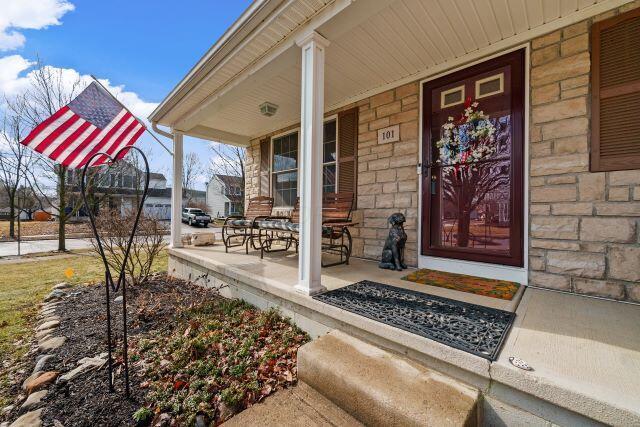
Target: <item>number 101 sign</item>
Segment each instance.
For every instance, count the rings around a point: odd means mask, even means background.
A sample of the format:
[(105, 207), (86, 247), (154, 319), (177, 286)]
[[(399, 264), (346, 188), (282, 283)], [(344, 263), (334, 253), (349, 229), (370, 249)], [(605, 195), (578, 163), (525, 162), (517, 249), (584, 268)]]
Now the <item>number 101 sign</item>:
[(400, 124), (388, 127), (378, 130), (378, 144), (382, 144), (387, 143), (399, 141), (400, 133), (400, 127), (399, 125)]

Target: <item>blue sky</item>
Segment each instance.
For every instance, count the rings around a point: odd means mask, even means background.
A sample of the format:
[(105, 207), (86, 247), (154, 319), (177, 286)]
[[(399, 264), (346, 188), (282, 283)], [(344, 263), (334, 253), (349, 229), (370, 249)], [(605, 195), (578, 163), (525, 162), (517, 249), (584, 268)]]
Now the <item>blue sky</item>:
[[(0, 70), (0, 92), (13, 90), (29, 71), (27, 63), (39, 57), (44, 64), (77, 71), (81, 75), (95, 74), (99, 79), (108, 79), (111, 87), (124, 86), (115, 91), (125, 92), (122, 101), (131, 99), (130, 109), (138, 109), (138, 115), (153, 109), (155, 103), (160, 102), (206, 51), (241, 14), (251, 2), (247, 0), (224, 1), (220, 0), (145, 1), (135, 0), (1, 0), (9, 5), (5, 17), (0, 16), (0, 67), (11, 60), (15, 66)], [(171, 158), (146, 135), (141, 145), (151, 148), (154, 168), (170, 175)], [(185, 142), (185, 152), (196, 151), (202, 160), (211, 156), (207, 142), (190, 140)]]

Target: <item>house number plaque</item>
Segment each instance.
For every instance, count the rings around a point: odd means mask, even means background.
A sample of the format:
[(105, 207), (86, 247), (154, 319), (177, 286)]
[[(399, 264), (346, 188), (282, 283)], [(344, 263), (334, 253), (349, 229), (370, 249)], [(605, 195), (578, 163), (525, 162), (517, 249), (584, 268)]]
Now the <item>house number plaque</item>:
[(397, 125), (391, 126), (378, 130), (378, 144), (382, 144), (399, 141), (400, 133), (400, 127), (398, 123)]

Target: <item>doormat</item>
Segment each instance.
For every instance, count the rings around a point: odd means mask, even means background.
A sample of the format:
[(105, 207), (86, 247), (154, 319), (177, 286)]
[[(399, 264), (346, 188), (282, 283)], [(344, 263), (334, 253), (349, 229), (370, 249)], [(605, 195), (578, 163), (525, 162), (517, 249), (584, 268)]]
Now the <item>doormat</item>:
[(450, 346), (492, 361), (496, 360), (504, 339), (515, 317), (514, 313), (459, 301), (411, 290), (391, 286), (365, 280), (342, 288), (315, 295), (314, 299), (371, 319)]
[(482, 278), (474, 276), (445, 272), (428, 269), (420, 269), (403, 277), (403, 280), (409, 281), (425, 285), (429, 285), (495, 298), (511, 301), (519, 289), (520, 284), (508, 281)]

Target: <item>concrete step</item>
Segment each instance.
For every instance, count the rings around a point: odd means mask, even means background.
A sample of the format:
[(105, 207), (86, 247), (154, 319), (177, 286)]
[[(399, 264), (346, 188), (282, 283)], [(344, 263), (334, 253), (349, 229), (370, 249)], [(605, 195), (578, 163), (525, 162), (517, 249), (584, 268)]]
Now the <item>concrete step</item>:
[(235, 416), (225, 423), (224, 427), (269, 426), (288, 427), (311, 426), (331, 427), (333, 426), (360, 427), (362, 424), (325, 397), (303, 382), (299, 382), (296, 387), (277, 391), (274, 395), (267, 398), (261, 403), (253, 406)]
[(298, 378), (313, 388), (365, 425), (406, 426), (472, 426), (478, 423), (477, 409), (480, 391), (398, 355), (390, 353), (339, 331), (335, 330), (301, 347), (298, 352)]

